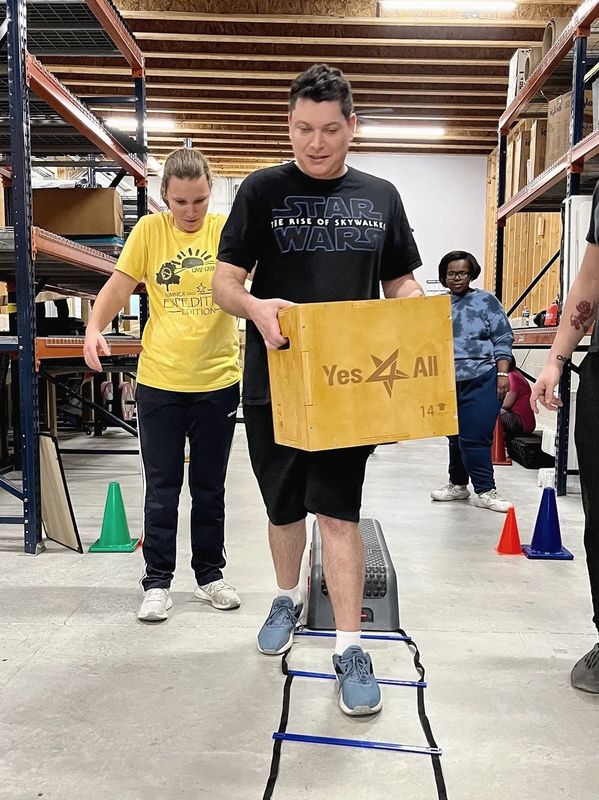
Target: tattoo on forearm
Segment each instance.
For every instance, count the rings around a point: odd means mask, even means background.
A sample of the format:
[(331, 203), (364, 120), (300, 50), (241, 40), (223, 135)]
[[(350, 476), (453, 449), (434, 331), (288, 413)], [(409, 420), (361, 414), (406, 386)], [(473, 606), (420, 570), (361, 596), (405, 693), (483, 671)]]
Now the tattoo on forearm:
[(571, 326), (578, 330), (582, 329), (586, 332), (591, 326), (595, 320), (597, 312), (597, 301), (592, 304), (585, 300), (581, 300), (576, 307), (576, 313), (572, 313), (570, 317), (570, 322)]

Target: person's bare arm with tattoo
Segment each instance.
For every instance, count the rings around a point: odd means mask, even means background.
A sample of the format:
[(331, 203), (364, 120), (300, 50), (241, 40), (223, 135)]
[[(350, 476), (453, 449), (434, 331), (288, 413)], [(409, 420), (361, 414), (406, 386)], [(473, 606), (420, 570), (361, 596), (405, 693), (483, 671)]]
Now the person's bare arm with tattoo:
[(569, 292), (557, 333), (541, 375), (533, 386), (530, 403), (534, 411), (539, 412), (537, 401), (550, 410), (555, 410), (563, 403), (553, 394), (559, 382), (565, 364), (580, 341), (596, 319), (599, 300), (599, 246), (588, 243), (580, 270)]

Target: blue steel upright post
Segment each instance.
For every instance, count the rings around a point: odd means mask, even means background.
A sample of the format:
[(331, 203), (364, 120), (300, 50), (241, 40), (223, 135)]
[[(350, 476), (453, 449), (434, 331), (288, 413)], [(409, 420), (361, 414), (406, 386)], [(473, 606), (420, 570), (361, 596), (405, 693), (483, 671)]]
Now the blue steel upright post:
[[(495, 261), (494, 288), (495, 294), (502, 303), (503, 287), (504, 240), (505, 236), (505, 220), (496, 224)], [(507, 134), (501, 131), (498, 137), (497, 189), (497, 210), (505, 203), (506, 189), (507, 147)]]
[[(136, 129), (136, 136), (137, 144), (145, 150), (147, 146), (147, 140), (146, 119), (147, 109), (145, 79), (143, 74), (135, 77), (136, 117), (137, 126)], [(148, 199), (147, 176), (146, 174), (146, 182), (142, 185), (138, 180), (137, 185), (137, 217), (140, 218), (148, 213)], [(147, 295), (145, 292), (139, 295), (139, 309), (140, 333), (142, 333), (148, 319), (148, 302)], [(145, 151), (139, 155), (145, 165), (147, 162), (147, 157)]]
[[(561, 497), (567, 494), (569, 435), (571, 392), (571, 368), (566, 363), (560, 383), (560, 395), (563, 405), (558, 410), (557, 427), (555, 447), (555, 480), (556, 494)], [(573, 66), (570, 130), (570, 147), (576, 145), (583, 137), (585, 90), (585, 82), (587, 43), (586, 35), (579, 34), (575, 40)], [(580, 167), (574, 167), (567, 173), (566, 190), (566, 198), (580, 193)], [(567, 287), (563, 286), (564, 267), (562, 250), (560, 261), (560, 305), (563, 309)]]
[(35, 554), (43, 549), (42, 536), (38, 434), (39, 426), (38, 390), (35, 363), (36, 320), (35, 315), (35, 278), (31, 247), (31, 150), (29, 118), (29, 94), (26, 77), (26, 0), (8, 0), (6, 5), (8, 30), (7, 44), (12, 171), (12, 222), (14, 229), (15, 266), (17, 298), (17, 320), (20, 397), (20, 442), (14, 445), (21, 448), (23, 494), (24, 548), (26, 553)]

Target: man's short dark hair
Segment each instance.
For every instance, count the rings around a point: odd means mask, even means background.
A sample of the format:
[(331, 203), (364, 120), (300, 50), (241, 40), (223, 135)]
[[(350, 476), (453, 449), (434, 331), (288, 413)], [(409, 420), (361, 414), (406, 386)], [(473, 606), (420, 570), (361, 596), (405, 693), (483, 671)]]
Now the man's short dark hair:
[(470, 275), (471, 280), (475, 280), (481, 274), (481, 268), (479, 263), (475, 257), (470, 253), (466, 251), (451, 251), (444, 256), (439, 263), (438, 272), (438, 276), (441, 283), (445, 286), (448, 266), (451, 262), (464, 260), (468, 262)]
[(296, 77), (291, 85), (289, 101), (289, 111), (293, 111), (298, 99), (306, 98), (315, 102), (332, 101), (339, 101), (344, 118), (349, 119), (353, 111), (353, 102), (350, 84), (339, 69), (330, 67), (326, 64), (316, 64)]

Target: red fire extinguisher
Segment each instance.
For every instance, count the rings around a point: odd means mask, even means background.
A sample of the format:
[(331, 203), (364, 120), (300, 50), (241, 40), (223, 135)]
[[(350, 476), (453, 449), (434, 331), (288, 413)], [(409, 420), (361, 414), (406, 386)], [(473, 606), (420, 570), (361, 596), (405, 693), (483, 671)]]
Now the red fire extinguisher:
[(557, 326), (558, 322), (559, 309), (557, 299), (547, 307), (544, 323), (544, 326), (547, 327)]

